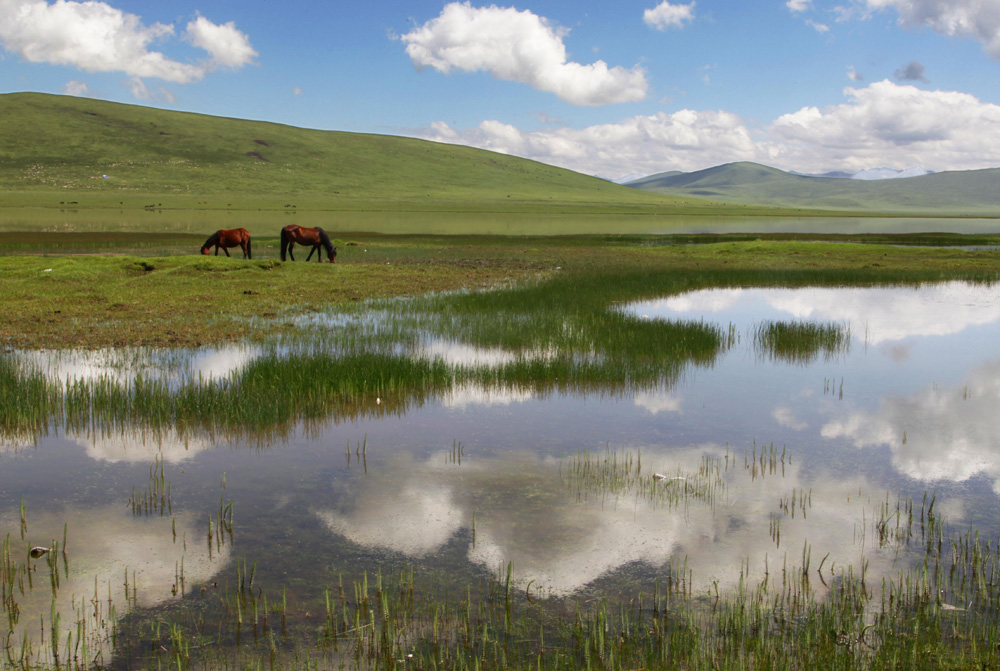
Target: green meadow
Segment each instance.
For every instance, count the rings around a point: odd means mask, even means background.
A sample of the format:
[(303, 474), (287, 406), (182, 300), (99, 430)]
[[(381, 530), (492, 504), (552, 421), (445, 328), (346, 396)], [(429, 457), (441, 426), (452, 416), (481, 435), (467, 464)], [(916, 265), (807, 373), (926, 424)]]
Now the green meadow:
[[(71, 97), (20, 93), (0, 95), (0, 133), (6, 138), (0, 151), (0, 207), (64, 208), (154, 211), (346, 211), (584, 213), (668, 213), (727, 214), (734, 208), (694, 198), (650, 194), (547, 165), (490, 152), (399, 137), (301, 129), (278, 124), (203, 116)], [(774, 213), (775, 208), (752, 208), (749, 212)]]

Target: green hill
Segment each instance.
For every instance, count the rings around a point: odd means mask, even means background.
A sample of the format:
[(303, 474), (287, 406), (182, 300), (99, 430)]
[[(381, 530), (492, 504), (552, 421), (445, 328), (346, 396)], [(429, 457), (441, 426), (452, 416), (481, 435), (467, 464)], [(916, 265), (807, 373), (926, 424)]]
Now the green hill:
[(301, 129), (272, 123), (223, 118), (80, 98), (28, 93), (0, 94), (0, 206), (131, 207), (251, 209), (291, 207), (316, 210), (356, 210), (585, 212), (651, 212), (712, 211), (716, 204), (684, 196), (670, 196), (640, 191), (544, 164), (492, 152), (401, 137)]
[(801, 176), (757, 164), (744, 162), (729, 164), (691, 173), (661, 173), (627, 183), (629, 187), (677, 197), (699, 197), (727, 203), (753, 206), (766, 204), (775, 207), (862, 211), (876, 213), (905, 213), (992, 216), (1000, 216), (1000, 169), (936, 173), (917, 177), (871, 181)]

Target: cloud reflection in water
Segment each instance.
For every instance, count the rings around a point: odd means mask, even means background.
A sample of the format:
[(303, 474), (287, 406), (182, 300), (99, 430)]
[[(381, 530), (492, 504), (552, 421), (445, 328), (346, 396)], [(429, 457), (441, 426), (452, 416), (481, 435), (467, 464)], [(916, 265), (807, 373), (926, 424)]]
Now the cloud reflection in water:
[[(196, 524), (193, 514), (175, 513), (177, 536), (173, 535), (171, 517), (150, 516), (134, 517), (124, 506), (81, 509), (68, 508), (60, 511), (29, 512), (25, 548), (36, 546), (51, 547), (52, 539), (62, 543), (64, 524), (68, 530), (66, 549), (68, 575), (64, 574), (63, 552), (30, 561), (37, 567), (33, 589), (15, 597), (20, 611), (19, 624), (13, 631), (12, 646), (19, 651), (25, 634), (32, 640), (39, 662), (51, 663), (51, 647), (39, 645), (39, 631), (50, 632), (53, 599), (48, 574), (48, 559), (54, 559), (60, 572), (60, 581), (54, 609), (59, 616), (64, 645), (66, 632), (72, 632), (75, 641), (78, 631), (75, 624), (80, 616), (85, 617), (90, 637), (88, 648), (94, 659), (103, 654), (104, 662), (110, 662), (111, 605), (119, 617), (127, 613), (129, 596), (133, 593), (138, 607), (149, 608), (183, 596), (173, 594), (179, 569), (183, 561), (184, 587), (189, 592), (197, 590), (228, 562), (230, 549), (224, 546), (210, 558), (204, 535), (203, 524)], [(16, 528), (17, 520), (0, 516), (5, 527)], [(130, 595), (125, 592), (126, 574)], [(96, 608), (100, 618), (93, 617)]]
[[(512, 563), (517, 584), (543, 595), (568, 595), (621, 568), (639, 562), (658, 569), (685, 563), (694, 569), (695, 590), (736, 588), (743, 569), (745, 578), (762, 581), (767, 570), (774, 576), (801, 566), (804, 547), (808, 545), (814, 572), (825, 555), (824, 570), (827, 581), (850, 566), (860, 575), (862, 562), (868, 562), (868, 575), (875, 580), (898, 573), (897, 557), (891, 549), (878, 550), (858, 527), (858, 520), (873, 518), (870, 500), (857, 494), (874, 487), (863, 478), (813, 477), (808, 480), (790, 463), (776, 473), (762, 476), (744, 468), (743, 457), (729, 454), (730, 468), (725, 472), (726, 494), (713, 504), (694, 498), (672, 508), (633, 495), (576, 497), (560, 476), (560, 461), (523, 452), (503, 457), (448, 463), (448, 453), (439, 453), (420, 463), (404, 456), (350, 484), (347, 504), (336, 510), (320, 509), (315, 513), (330, 531), (366, 547), (417, 558), (432, 554), (461, 534), (469, 540), (467, 559), (492, 571)], [(642, 448), (643, 472), (696, 472), (706, 456), (725, 460), (726, 451), (720, 447), (702, 446), (671, 450)], [(782, 508), (782, 500), (790, 500), (792, 491), (809, 492), (811, 502), (794, 514)], [(780, 539), (768, 533), (774, 517), (780, 518)], [(822, 582), (813, 574), (814, 590), (823, 591)], [(475, 543), (471, 542), (473, 514), (476, 520)], [(678, 486), (664, 480), (663, 487)]]

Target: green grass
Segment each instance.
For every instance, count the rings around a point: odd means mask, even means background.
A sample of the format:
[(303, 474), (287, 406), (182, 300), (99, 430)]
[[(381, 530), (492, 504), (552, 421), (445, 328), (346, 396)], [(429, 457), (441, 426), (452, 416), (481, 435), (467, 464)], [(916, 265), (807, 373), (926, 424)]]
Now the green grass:
[[(165, 237), (160, 247), (153, 239), (118, 234), (88, 238), (82, 248), (90, 255), (1, 256), (5, 253), (28, 254), (27, 242), (0, 238), (0, 269), (5, 317), (0, 323), (0, 345), (22, 347), (99, 347), (111, 345), (193, 346), (296, 331), (292, 317), (346, 307), (363, 300), (492, 287), (519, 281), (517, 289), (487, 295), (471, 294), (440, 307), (484, 345), (501, 344), (524, 333), (518, 321), (530, 313), (547, 346), (571, 345), (571, 332), (556, 336), (563, 315), (578, 319), (621, 300), (719, 285), (801, 286), (807, 282), (856, 284), (991, 278), (1000, 273), (1000, 260), (994, 252), (906, 247), (891, 244), (819, 244), (796, 240), (744, 240), (698, 244), (663, 244), (670, 239), (655, 236), (531, 237), (385, 236), (369, 235), (340, 241), (337, 265), (278, 261), (275, 237), (255, 240), (255, 260), (197, 255), (202, 240), (191, 236)], [(654, 327), (623, 318), (602, 321), (607, 352), (656, 335)], [(119, 244), (152, 254), (148, 256), (108, 256)], [(35, 238), (44, 248), (61, 237), (43, 233)], [(467, 314), (475, 314), (474, 323), (463, 323)]]
[(821, 324), (810, 322), (784, 322), (768, 321), (756, 326), (753, 332), (753, 341), (755, 349), (763, 355), (791, 363), (804, 364), (811, 363), (821, 356), (828, 361), (846, 353), (850, 344), (850, 330), (842, 325), (830, 323)]
[(0, 134), (6, 139), (0, 152), (0, 207), (24, 207), (146, 210), (255, 210), (300, 211), (333, 210), (517, 212), (681, 212), (716, 213), (726, 210), (703, 200), (646, 193), (556, 167), (491, 152), (400, 137), (302, 129), (278, 124), (198, 115), (80, 98), (27, 93), (0, 94)]

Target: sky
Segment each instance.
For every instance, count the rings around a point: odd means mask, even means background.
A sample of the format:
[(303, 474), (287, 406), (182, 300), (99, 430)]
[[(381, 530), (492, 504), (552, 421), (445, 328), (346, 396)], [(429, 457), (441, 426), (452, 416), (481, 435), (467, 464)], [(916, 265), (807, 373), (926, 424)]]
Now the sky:
[(87, 0), (0, 0), (0, 93), (31, 91), (79, 96), (219, 116), (260, 120), (315, 129), (400, 135), (485, 148), (612, 179), (674, 170), (693, 171), (735, 161), (751, 161), (802, 174), (873, 169), (969, 170), (1000, 166), (1000, 0), (716, 0), (666, 1), (521, 0), (511, 3), (374, 0), (365, 3), (243, 0)]

